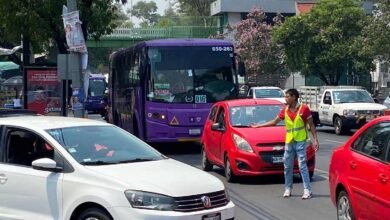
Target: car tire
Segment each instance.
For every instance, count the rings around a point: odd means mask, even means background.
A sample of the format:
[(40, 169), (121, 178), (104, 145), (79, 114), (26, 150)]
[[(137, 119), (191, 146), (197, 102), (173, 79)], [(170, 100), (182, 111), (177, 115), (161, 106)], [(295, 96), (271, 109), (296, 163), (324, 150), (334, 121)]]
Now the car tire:
[(112, 219), (109, 214), (105, 211), (101, 209), (97, 208), (89, 208), (81, 212), (81, 213), (77, 218), (77, 220), (112, 220)]
[(350, 201), (348, 194), (343, 190), (338, 194), (337, 201), (337, 219), (340, 220), (355, 220), (355, 219)]
[(226, 157), (225, 160), (224, 165), (224, 169), (226, 180), (231, 183), (235, 182), (237, 180), (237, 176), (234, 173), (231, 167), (230, 161), (228, 157)]
[(337, 135), (341, 135), (345, 133), (345, 129), (344, 127), (342, 118), (338, 116), (336, 116), (336, 118), (334, 120), (334, 126), (335, 134)]
[(206, 147), (202, 146), (202, 170), (207, 171), (211, 171), (213, 168), (213, 164), (210, 163), (207, 157), (207, 152), (206, 154), (205, 148)]

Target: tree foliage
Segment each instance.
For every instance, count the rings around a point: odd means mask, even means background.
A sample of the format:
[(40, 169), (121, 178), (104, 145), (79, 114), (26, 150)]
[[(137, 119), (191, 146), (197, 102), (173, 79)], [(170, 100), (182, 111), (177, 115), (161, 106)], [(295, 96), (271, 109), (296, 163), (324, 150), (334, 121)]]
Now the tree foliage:
[[(1, 31), (0, 38), (0, 43), (9, 44), (20, 44), (22, 34), (29, 37), (34, 51), (37, 52), (47, 51), (50, 46), (56, 45), (60, 53), (67, 53), (65, 36), (61, 14), (63, 5), (66, 5), (66, 0), (45, 1), (37, 0), (0, 0), (0, 27)], [(105, 34), (111, 33), (116, 26), (112, 21), (119, 17), (118, 10), (119, 12), (118, 4), (113, 4), (112, 0), (77, 0), (78, 8), (80, 11), (80, 20), (83, 22), (82, 27), (85, 37), (92, 36), (96, 39)], [(115, 0), (114, 2), (126, 3), (126, 0)]]
[(210, 4), (216, 0), (177, 0), (177, 1), (179, 4), (179, 12), (185, 15), (190, 16), (210, 16)]
[[(235, 32), (234, 37), (236, 45), (236, 51), (244, 61), (249, 77), (253, 77), (260, 79), (272, 78), (273, 80), (264, 83), (276, 85), (280, 81), (280, 77), (287, 74), (287, 70), (283, 56), (283, 50), (281, 46), (273, 42), (271, 38), (271, 32), (274, 27), (264, 22), (265, 14), (261, 9), (254, 8), (249, 13), (246, 19), (241, 21), (233, 28)], [(277, 26), (280, 16), (279, 16), (275, 20)]]
[(273, 36), (276, 42), (284, 45), (286, 54), (286, 60), (289, 67), (295, 71), (300, 71), (305, 75), (316, 75), (328, 85), (337, 85), (342, 74), (346, 72), (357, 74), (367, 74), (373, 66), (372, 61), (374, 56), (369, 51), (365, 51), (361, 49), (367, 43), (362, 36), (363, 29), (368, 23), (368, 19), (361, 6), (357, 0), (321, 0), (309, 13), (289, 18), (273, 32)]
[(141, 24), (140, 25), (144, 27), (147, 26), (153, 26), (158, 20), (161, 17), (157, 12), (158, 7), (154, 1), (149, 2), (139, 1), (141, 2), (137, 2), (137, 4), (133, 6), (134, 7), (127, 12), (136, 17), (142, 20)]
[(378, 56), (382, 60), (390, 61), (390, 0), (377, 0), (377, 8), (374, 12), (374, 16), (370, 17), (370, 21), (368, 26), (364, 30), (364, 35), (368, 46), (361, 48), (367, 50), (372, 50), (371, 52)]

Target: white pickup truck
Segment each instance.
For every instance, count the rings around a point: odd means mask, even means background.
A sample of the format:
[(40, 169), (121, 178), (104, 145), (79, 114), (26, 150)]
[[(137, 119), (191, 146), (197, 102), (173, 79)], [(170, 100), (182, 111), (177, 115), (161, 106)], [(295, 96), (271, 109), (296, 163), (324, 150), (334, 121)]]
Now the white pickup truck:
[(351, 86), (326, 86), (320, 87), (304, 86), (299, 88), (300, 96), (300, 101), (305, 104), (308, 105), (312, 113), (314, 121), (317, 125), (326, 125), (333, 126), (336, 134), (339, 135), (347, 132), (351, 129), (359, 128), (367, 122), (377, 117), (384, 115), (384, 112), (387, 108), (383, 105), (375, 103), (372, 97), (366, 90), (361, 87)]

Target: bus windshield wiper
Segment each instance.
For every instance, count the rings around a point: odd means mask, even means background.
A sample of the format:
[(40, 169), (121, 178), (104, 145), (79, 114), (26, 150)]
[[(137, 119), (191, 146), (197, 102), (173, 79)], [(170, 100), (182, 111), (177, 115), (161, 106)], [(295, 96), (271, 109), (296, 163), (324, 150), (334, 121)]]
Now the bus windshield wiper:
[(86, 161), (80, 162), (80, 164), (85, 165), (107, 165), (118, 164), (115, 162), (110, 162), (99, 160), (95, 160), (97, 161)]
[(129, 163), (140, 162), (153, 161), (156, 159), (148, 158), (134, 158), (136, 159), (124, 160), (117, 162), (120, 163)]

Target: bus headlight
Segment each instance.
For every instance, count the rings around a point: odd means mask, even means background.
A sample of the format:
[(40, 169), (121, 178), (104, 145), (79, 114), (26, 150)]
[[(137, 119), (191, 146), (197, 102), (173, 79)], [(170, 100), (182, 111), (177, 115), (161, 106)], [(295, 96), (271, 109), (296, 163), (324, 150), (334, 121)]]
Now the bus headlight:
[(243, 138), (233, 133), (233, 139), (236, 146), (238, 148), (243, 151), (249, 152), (253, 152), (253, 150), (247, 141)]
[(167, 211), (171, 211), (177, 208), (177, 204), (174, 198), (167, 196), (153, 193), (138, 191), (126, 190), (125, 194), (128, 200), (133, 208), (146, 209), (154, 210)]

